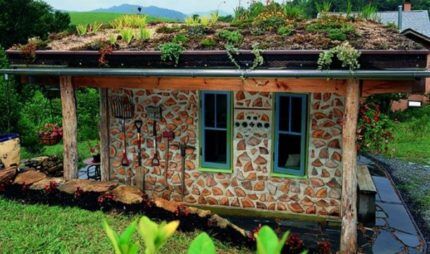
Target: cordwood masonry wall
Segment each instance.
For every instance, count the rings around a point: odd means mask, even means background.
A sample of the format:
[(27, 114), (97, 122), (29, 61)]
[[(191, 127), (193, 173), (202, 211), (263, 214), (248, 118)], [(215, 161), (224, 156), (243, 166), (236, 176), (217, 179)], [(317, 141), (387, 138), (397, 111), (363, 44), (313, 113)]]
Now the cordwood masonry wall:
[[(339, 216), (342, 178), (341, 161), (341, 124), (344, 108), (343, 97), (328, 93), (309, 94), (308, 154), (307, 169), (305, 178), (272, 176), (273, 97), (271, 93), (234, 92), (232, 145), (233, 153), (233, 169), (230, 173), (199, 172), (199, 149), (187, 149), (185, 186), (186, 184), (186, 194), (183, 201), (190, 204), (225, 206), (274, 210), (310, 214)], [(121, 89), (109, 91), (109, 95), (127, 94), (136, 105), (134, 119), (127, 121), (127, 151), (132, 163), (130, 167), (121, 167), (122, 144), (124, 136), (121, 131), (120, 121), (112, 116), (110, 120), (110, 155), (111, 177), (121, 182), (134, 185), (142, 175), (146, 171), (145, 184), (146, 194), (182, 202), (181, 189), (181, 156), (177, 145), (179, 141), (198, 148), (199, 122), (199, 93), (195, 91)], [(153, 121), (147, 118), (146, 109), (148, 105), (163, 106), (163, 119), (157, 123), (158, 136), (167, 129), (176, 133), (176, 139), (170, 147), (170, 160), (166, 178), (165, 156), (167, 149), (166, 139), (158, 139), (158, 146), (161, 162), (160, 166), (151, 167), (151, 159), (154, 153), (154, 139), (152, 133)], [(134, 122), (137, 118), (143, 120), (143, 167), (137, 167), (137, 136)]]

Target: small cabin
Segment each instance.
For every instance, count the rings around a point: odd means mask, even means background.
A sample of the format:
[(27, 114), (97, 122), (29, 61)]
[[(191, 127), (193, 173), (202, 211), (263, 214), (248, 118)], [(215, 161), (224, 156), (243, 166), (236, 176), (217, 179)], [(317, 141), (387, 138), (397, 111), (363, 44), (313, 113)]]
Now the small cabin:
[[(339, 59), (333, 61), (327, 70), (322, 70), (318, 64), (321, 54), (341, 43), (330, 42), (321, 48), (310, 34), (300, 49), (289, 40), (276, 37), (264, 38), (260, 36), (244, 35), (244, 42), (259, 40), (269, 47), (258, 52), (248, 46), (235, 52), (219, 49), (185, 48), (176, 61), (163, 61), (163, 54), (151, 40), (143, 48), (133, 47), (101, 48), (94, 50), (87, 45), (91, 35), (80, 41), (66, 37), (52, 42), (49, 48), (36, 50), (30, 57), (17, 48), (7, 50), (12, 67), (1, 72), (18, 75), (35, 84), (54, 84), (60, 86), (63, 107), (64, 155), (64, 173), (66, 179), (77, 178), (77, 129), (75, 89), (88, 86), (100, 88), (100, 106), (101, 180), (116, 181), (139, 187), (150, 197), (159, 197), (201, 207), (244, 211), (275, 212), (301, 216), (306, 218), (343, 220), (343, 246), (352, 246), (356, 227), (357, 167), (356, 133), (360, 99), (375, 94), (423, 91), (425, 77), (430, 76), (426, 70), (428, 50), (393, 31), (386, 32), (381, 25), (372, 23), (359, 29), (383, 31), (379, 35), (363, 32), (364, 37), (351, 42), (357, 50), (358, 69), (347, 69)], [(265, 59), (255, 66), (256, 58)], [(100, 39), (100, 34), (95, 34), (94, 39)], [(384, 43), (384, 49), (377, 43)]]

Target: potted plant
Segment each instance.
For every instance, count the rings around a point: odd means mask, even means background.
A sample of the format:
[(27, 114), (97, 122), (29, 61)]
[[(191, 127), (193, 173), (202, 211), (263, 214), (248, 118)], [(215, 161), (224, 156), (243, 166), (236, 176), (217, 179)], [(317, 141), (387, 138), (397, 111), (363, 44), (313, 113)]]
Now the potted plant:
[(44, 145), (53, 145), (58, 144), (61, 140), (63, 136), (63, 129), (56, 124), (54, 123), (48, 123), (43, 126), (43, 128), (39, 131), (38, 135), (39, 134), (40, 143)]
[(89, 150), (93, 159), (92, 163), (99, 163), (101, 159), (100, 158), (100, 145), (101, 144), (97, 143), (93, 146), (92, 147), (89, 141), (88, 144)]

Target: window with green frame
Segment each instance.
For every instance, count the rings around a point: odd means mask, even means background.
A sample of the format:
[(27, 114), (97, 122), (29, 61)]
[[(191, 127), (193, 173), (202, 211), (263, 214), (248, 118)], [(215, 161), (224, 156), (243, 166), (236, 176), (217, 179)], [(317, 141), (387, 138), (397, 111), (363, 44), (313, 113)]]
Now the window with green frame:
[(231, 170), (231, 93), (222, 91), (204, 91), (200, 93), (200, 165), (202, 169), (225, 170)]
[(307, 118), (308, 116), (307, 103), (308, 99), (307, 95), (301, 94), (278, 93), (275, 97), (275, 121), (274, 144), (274, 173), (298, 176), (305, 176), (306, 160)]

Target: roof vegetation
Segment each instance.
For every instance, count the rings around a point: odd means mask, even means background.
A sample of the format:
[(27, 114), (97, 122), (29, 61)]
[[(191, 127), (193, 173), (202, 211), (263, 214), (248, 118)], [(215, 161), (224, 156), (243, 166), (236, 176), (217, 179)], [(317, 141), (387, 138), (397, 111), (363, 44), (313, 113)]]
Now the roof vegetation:
[(334, 48), (347, 42), (352, 48), (360, 49), (400, 50), (421, 49), (421, 45), (413, 42), (401, 35), (392, 27), (385, 26), (372, 20), (372, 12), (376, 12), (371, 6), (364, 8), (361, 15), (329, 15), (330, 5), (321, 5), (319, 18), (313, 19), (306, 19), (305, 10), (299, 5), (290, 3), (282, 4), (272, 2), (266, 5), (260, 2), (255, 2), (248, 8), (237, 8), (234, 15), (230, 17), (219, 17), (217, 13), (202, 17), (196, 16), (187, 18), (183, 23), (151, 22), (143, 15), (128, 15), (120, 16), (108, 23), (95, 23), (78, 25), (73, 33), (68, 32), (52, 34), (47, 41), (43, 41), (32, 39), (29, 43), (35, 44), (33, 47), (18, 45), (14, 49), (25, 49), (32, 48), (54, 50), (101, 50), (108, 47), (113, 50), (146, 51), (162, 50), (163, 58), (176, 61), (180, 53), (185, 50), (221, 50), (242, 49), (253, 50), (257, 41), (259, 50), (281, 50), (285, 49), (300, 50), (312, 49), (323, 50)]

